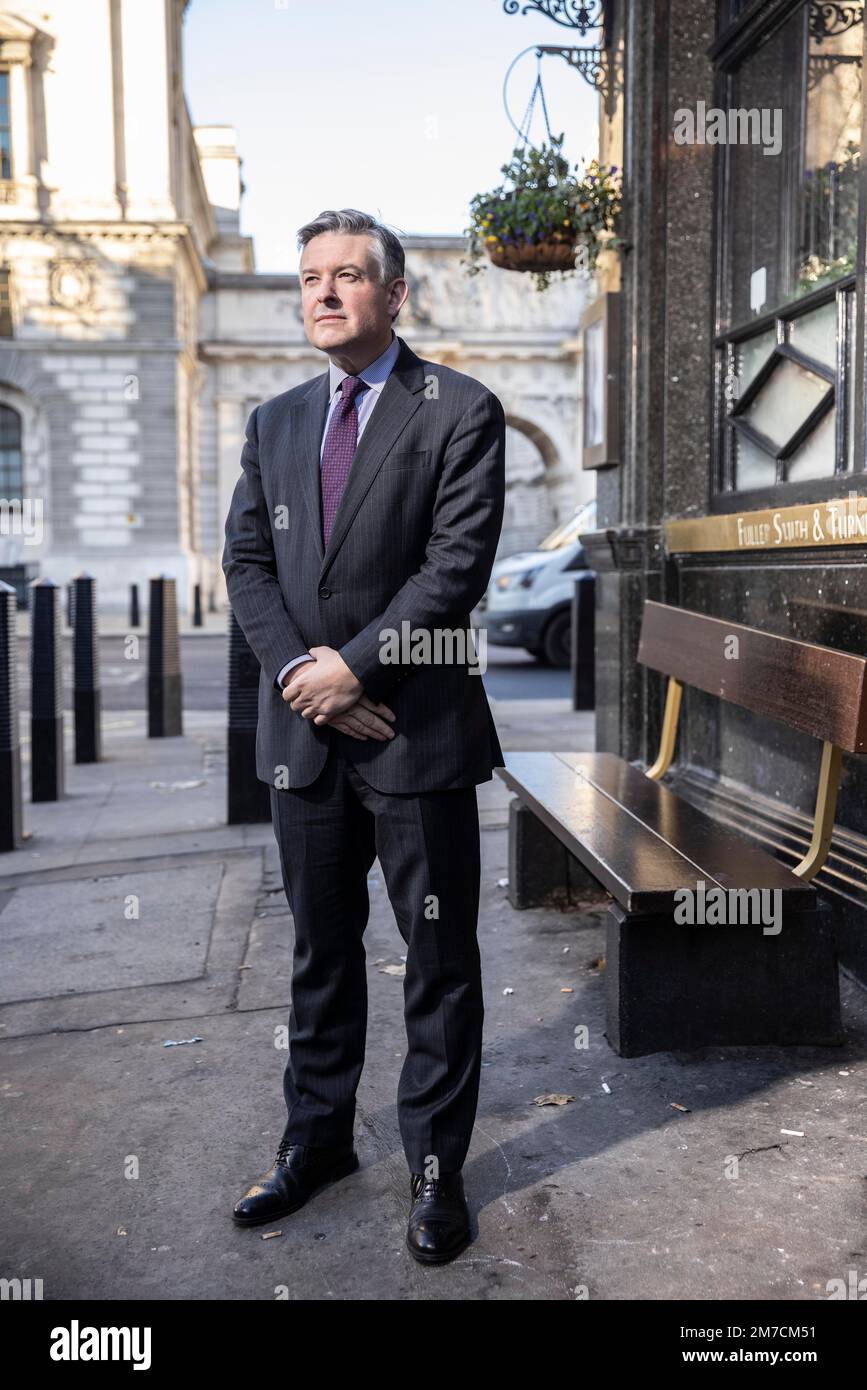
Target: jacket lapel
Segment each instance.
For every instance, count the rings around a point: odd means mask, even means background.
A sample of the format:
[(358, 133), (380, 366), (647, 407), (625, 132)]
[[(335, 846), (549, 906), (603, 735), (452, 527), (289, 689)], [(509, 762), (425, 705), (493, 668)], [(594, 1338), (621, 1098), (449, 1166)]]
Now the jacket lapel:
[(297, 475), (320, 560), (323, 556), (320, 474), (320, 445), (329, 403), (329, 373), (327, 372), (315, 379), (303, 400), (293, 406), (290, 413), (289, 447), (294, 452), (297, 466)]
[(295, 458), (295, 475), (299, 483), (322, 566), (320, 580), (333, 560), (362, 502), (387, 454), (422, 401), (421, 392), (425, 384), (424, 363), (399, 337), (400, 352), (362, 433), (332, 527), (327, 548), (323, 548), (321, 511), (320, 448), (329, 402), (329, 373), (325, 372), (314, 380), (302, 400), (293, 405), (290, 414), (289, 446)]

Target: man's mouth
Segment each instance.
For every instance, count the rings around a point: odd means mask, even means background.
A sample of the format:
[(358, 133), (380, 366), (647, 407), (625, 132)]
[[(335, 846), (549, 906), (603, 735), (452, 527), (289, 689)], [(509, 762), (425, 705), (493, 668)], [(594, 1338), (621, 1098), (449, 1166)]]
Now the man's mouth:
[(344, 316), (334, 315), (320, 316), (316, 321), (318, 323), (332, 321), (343, 321)]

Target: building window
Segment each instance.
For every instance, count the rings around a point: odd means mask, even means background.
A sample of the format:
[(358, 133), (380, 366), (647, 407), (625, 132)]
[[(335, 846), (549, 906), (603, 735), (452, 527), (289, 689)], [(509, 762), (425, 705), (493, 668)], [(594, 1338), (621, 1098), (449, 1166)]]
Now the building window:
[(720, 243), (717, 338), (717, 491), (744, 491), (821, 478), (830, 479), (853, 468), (856, 265), (859, 208), (863, 27), (863, 3), (829, 4), (803, 0), (789, 7), (781, 23), (781, 5), (770, 7), (772, 28), (752, 39), (746, 51), (720, 63), (720, 105), (748, 115), (739, 116), (738, 138), (720, 146)]
[(0, 337), (13, 337), (13, 326), (11, 306), (10, 283), (10, 274), (8, 269), (0, 269)]
[(8, 406), (0, 405), (0, 497), (8, 501), (23, 498), (23, 478), (21, 417), (17, 411)]
[(7, 180), (12, 179), (11, 132), (9, 98), (9, 70), (0, 70), (0, 178)]

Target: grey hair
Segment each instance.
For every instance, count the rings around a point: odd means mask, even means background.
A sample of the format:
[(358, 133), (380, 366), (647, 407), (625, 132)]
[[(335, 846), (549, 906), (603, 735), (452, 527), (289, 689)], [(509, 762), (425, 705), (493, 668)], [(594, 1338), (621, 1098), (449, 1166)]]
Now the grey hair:
[(405, 270), (405, 258), (403, 246), (395, 233), (372, 216), (351, 207), (338, 210), (327, 210), (320, 213), (315, 219), (301, 227), (297, 233), (297, 242), (299, 251), (313, 238), (323, 233), (334, 232), (349, 234), (368, 234), (372, 237), (374, 252), (379, 265), (381, 282), (386, 285), (396, 278), (403, 278)]

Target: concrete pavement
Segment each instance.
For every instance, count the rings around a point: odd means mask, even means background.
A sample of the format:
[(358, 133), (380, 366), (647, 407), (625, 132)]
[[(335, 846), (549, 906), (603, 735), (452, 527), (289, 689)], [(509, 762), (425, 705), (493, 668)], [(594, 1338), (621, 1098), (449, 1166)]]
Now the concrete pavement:
[[(842, 982), (848, 1041), (843, 1049), (719, 1049), (624, 1060), (611, 1052), (604, 1035), (604, 906), (590, 903), (582, 914), (512, 910), (505, 899), (507, 791), (498, 778), (479, 787), (484, 861), (479, 935), (485, 980), (486, 1042), (477, 1122), (464, 1176), (477, 1238), (457, 1261), (437, 1269), (418, 1266), (404, 1247), (409, 1181), (397, 1126), (394, 1096), (405, 1047), (400, 967), (403, 948), (377, 862), (370, 873), (368, 1048), (355, 1125), (361, 1169), (273, 1227), (236, 1231), (229, 1217), (234, 1200), (270, 1163), (284, 1125), (280, 1031), (288, 1017), (292, 930), (270, 826), (226, 827), (224, 721), (212, 713), (186, 713), (183, 738), (148, 741), (142, 713), (106, 715), (103, 764), (68, 768), (68, 796), (59, 804), (27, 805), (28, 845), (0, 858), (0, 1095), (3, 1107), (1, 1277), (43, 1278), (45, 1299), (273, 1299), (284, 1286), (290, 1299), (825, 1299), (827, 1280), (867, 1274), (863, 1195), (867, 1157), (867, 999), (853, 983)], [(504, 748), (591, 748), (593, 716), (571, 712), (564, 701), (492, 701)], [(588, 1048), (576, 1051), (576, 1027), (588, 1028)], [(560, 1106), (535, 1103), (550, 1094), (573, 1098)]]

